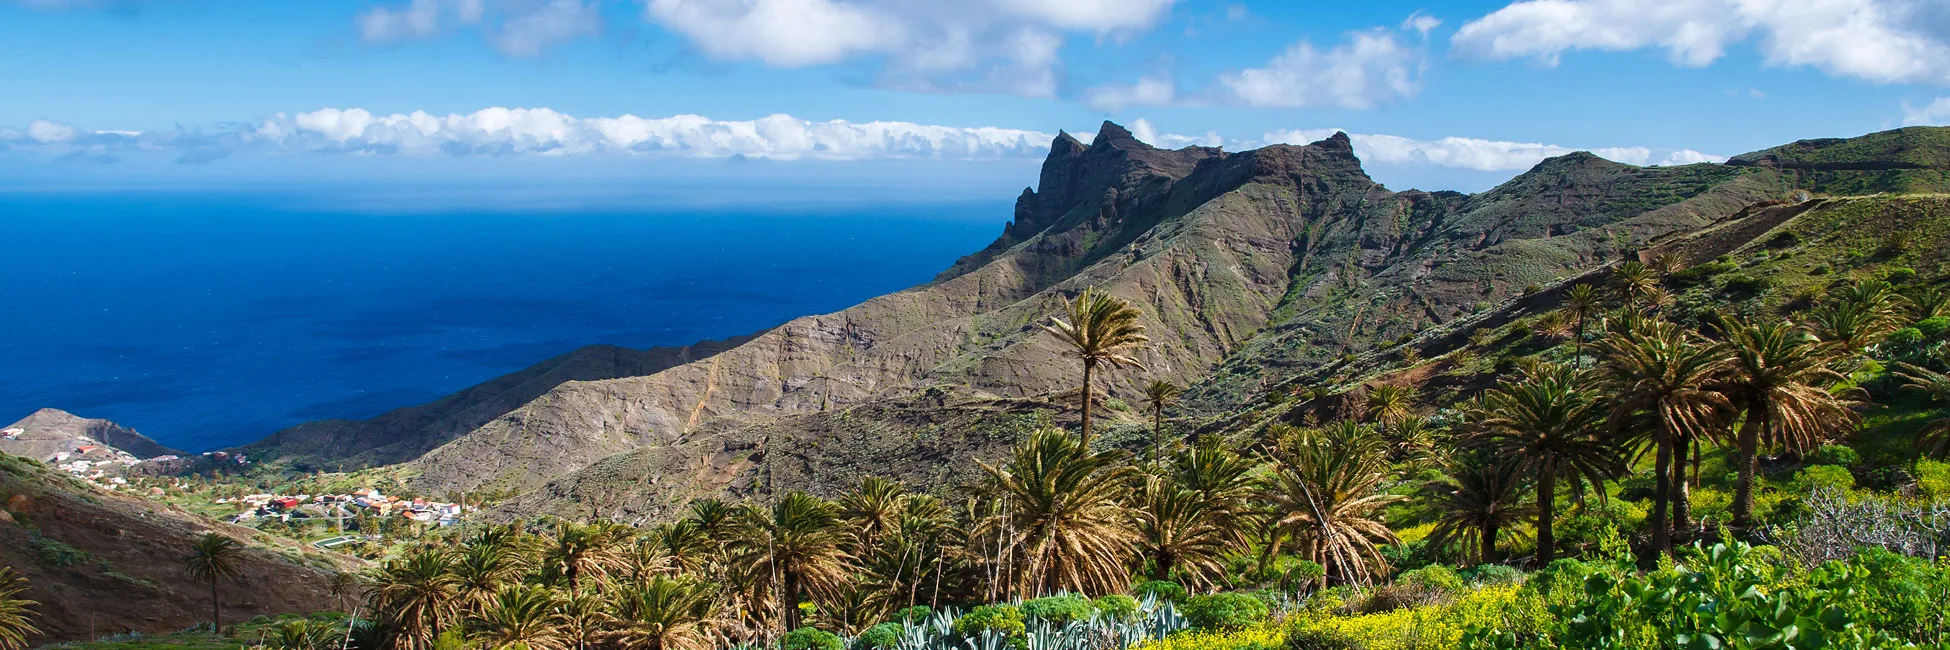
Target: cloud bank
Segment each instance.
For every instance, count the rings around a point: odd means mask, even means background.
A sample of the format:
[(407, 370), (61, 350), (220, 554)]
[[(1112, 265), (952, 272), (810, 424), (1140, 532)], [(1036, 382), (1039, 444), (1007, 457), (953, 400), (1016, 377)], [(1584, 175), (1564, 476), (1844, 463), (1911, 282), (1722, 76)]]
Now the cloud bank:
[[(361, 109), (326, 108), (217, 129), (184, 129), (151, 132), (87, 130), (63, 122), (37, 121), (18, 129), (0, 128), (0, 149), (78, 161), (113, 162), (120, 156), (144, 153), (171, 155), (181, 163), (207, 162), (249, 152), (335, 154), (355, 156), (586, 156), (607, 155), (794, 160), (1035, 160), (1045, 156), (1054, 133), (994, 127), (959, 127), (896, 122), (811, 121), (778, 114), (754, 120), (716, 120), (697, 115), (645, 118), (632, 115), (580, 118), (545, 108), (493, 108), (464, 114), (377, 114)], [(1384, 134), (1351, 134), (1357, 154), (1370, 163), (1488, 171), (1523, 170), (1545, 158), (1575, 151), (1571, 147), (1459, 137), (1424, 140)], [(1329, 137), (1336, 129), (1279, 130), (1253, 139), (1227, 139), (1214, 132), (1194, 136), (1163, 132), (1142, 118), (1131, 123), (1137, 138), (1161, 147), (1220, 146), (1237, 151), (1275, 143), (1304, 144)], [(1643, 147), (1591, 148), (1599, 156), (1631, 164), (1682, 164), (1724, 159), (1691, 150), (1657, 151)]]
[(1752, 39), (1769, 64), (1780, 66), (1811, 66), (1832, 75), (1885, 83), (1950, 83), (1950, 4), (1937, 0), (1555, 0), (1523, 0), (1462, 25), (1451, 41), (1459, 53), (1490, 59), (1533, 58), (1553, 66), (1564, 52), (1582, 50), (1617, 51), (1660, 48), (1677, 65), (1703, 67), (1723, 57), (1730, 46)]

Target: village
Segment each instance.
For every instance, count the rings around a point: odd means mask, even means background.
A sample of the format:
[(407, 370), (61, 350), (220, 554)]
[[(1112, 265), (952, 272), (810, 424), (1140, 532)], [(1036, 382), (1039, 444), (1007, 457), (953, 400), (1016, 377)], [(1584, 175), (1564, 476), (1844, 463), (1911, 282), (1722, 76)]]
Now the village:
[[(465, 509), (462, 504), (386, 495), (375, 489), (360, 489), (347, 494), (310, 494), (282, 495), (263, 493), (214, 500), (218, 504), (237, 504), (241, 511), (229, 519), (232, 523), (251, 525), (266, 521), (276, 521), (284, 523), (330, 522), (342, 535), (314, 542), (315, 547), (330, 549), (354, 543), (369, 537), (345, 535), (347, 519), (363, 523), (369, 517), (385, 518), (395, 517), (418, 524), (443, 527), (458, 524)], [(362, 523), (355, 527), (363, 531), (369, 527)]]

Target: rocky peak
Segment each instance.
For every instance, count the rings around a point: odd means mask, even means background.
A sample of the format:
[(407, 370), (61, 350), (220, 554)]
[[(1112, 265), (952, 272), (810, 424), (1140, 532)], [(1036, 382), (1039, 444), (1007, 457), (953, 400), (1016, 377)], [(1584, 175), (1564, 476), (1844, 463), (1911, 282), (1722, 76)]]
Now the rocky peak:
[(104, 419), (83, 418), (59, 409), (45, 408), (3, 428), (10, 433), (0, 441), (0, 451), (39, 459), (58, 452), (71, 451), (80, 446), (100, 445), (127, 452), (139, 458), (150, 458), (166, 455), (181, 455), (185, 453), (164, 446), (134, 430)]
[(1092, 149), (1105, 148), (1111, 148), (1129, 150), (1145, 150), (1155, 148), (1140, 141), (1126, 128), (1107, 120), (1101, 126), (1091, 145)]

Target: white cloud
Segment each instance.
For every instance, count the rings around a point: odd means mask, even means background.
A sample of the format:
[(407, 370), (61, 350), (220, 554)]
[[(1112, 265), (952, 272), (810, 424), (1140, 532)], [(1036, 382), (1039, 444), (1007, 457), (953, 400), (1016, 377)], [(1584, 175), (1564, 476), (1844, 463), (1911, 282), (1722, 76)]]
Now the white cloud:
[(1145, 76), (1133, 85), (1112, 84), (1101, 86), (1085, 91), (1082, 99), (1089, 106), (1107, 112), (1118, 112), (1129, 106), (1158, 106), (1172, 104), (1177, 98), (1176, 83), (1168, 76)]
[[(1479, 171), (1515, 171), (1528, 169), (1544, 159), (1574, 152), (1576, 148), (1550, 144), (1490, 140), (1464, 137), (1446, 137), (1433, 140), (1422, 140), (1393, 135), (1349, 134), (1356, 153), (1364, 162), (1372, 164), (1430, 166)], [(1589, 149), (1593, 154), (1622, 163), (1644, 165), (1652, 161), (1654, 152), (1647, 147), (1609, 147)], [(1311, 129), (1271, 132), (1262, 137), (1264, 143), (1302, 144), (1321, 140), (1333, 134), (1337, 129)], [(1672, 151), (1657, 163), (1664, 165), (1725, 161), (1724, 157), (1712, 156), (1689, 150)]]
[(1224, 103), (1269, 108), (1333, 107), (1364, 109), (1412, 96), (1418, 90), (1420, 73), (1425, 66), (1423, 55), (1418, 49), (1403, 43), (1388, 31), (1377, 29), (1350, 34), (1350, 42), (1323, 52), (1304, 41), (1294, 44), (1264, 67), (1248, 69), (1219, 77), (1214, 89)]
[(1950, 7), (1939, 0), (1522, 0), (1465, 24), (1451, 40), (1457, 51), (1494, 60), (1533, 57), (1553, 66), (1563, 52), (1581, 50), (1621, 51), (1648, 48), (1664, 49), (1675, 64), (1698, 67), (1719, 60), (1730, 46), (1752, 39), (1769, 64), (1780, 66), (1811, 66), (1833, 75), (1882, 82), (1950, 83)]
[(920, 91), (999, 92), (1032, 97), (1055, 97), (1061, 70), (1060, 50), (1068, 33), (1116, 35), (1148, 28), (1166, 15), (1177, 0), (1075, 0), (1063, 3), (1040, 0), (972, 0), (965, 2), (898, 0), (643, 0), (646, 19), (686, 38), (700, 52), (720, 60), (750, 60), (776, 67), (801, 67), (867, 59), (879, 68), (883, 85)]
[(599, 32), (601, 27), (599, 6), (595, 0), (410, 0), (404, 4), (370, 9), (354, 18), (360, 37), (366, 43), (384, 44), (435, 36), (457, 28), (478, 29), (495, 49), (511, 56), (533, 56), (552, 46)]
[(750, 121), (724, 121), (693, 115), (653, 118), (633, 116), (581, 118), (546, 109), (496, 108), (465, 114), (432, 115), (424, 112), (382, 115), (359, 109), (328, 109), (275, 117), (219, 135), (183, 130), (160, 132), (85, 132), (65, 123), (39, 121), (22, 131), (0, 130), (0, 148), (34, 148), (57, 156), (87, 151), (106, 153), (143, 151), (170, 152), (203, 161), (237, 151), (356, 153), (370, 155), (662, 155), (682, 157), (857, 160), (878, 159), (956, 159), (1039, 158), (1045, 154), (1054, 134), (992, 127), (951, 127), (898, 122), (808, 121), (781, 114)]
[[(1219, 105), (1261, 108), (1307, 108), (1320, 107), (1367, 109), (1412, 97), (1419, 90), (1421, 76), (1427, 65), (1424, 46), (1403, 41), (1394, 31), (1379, 28), (1348, 33), (1346, 42), (1324, 51), (1304, 40), (1295, 43), (1264, 65), (1219, 75), (1206, 89), (1182, 94), (1168, 74), (1149, 75), (1132, 84), (1106, 84), (1085, 91), (1080, 98), (1089, 106), (1109, 113), (1131, 106), (1192, 105)], [(1404, 21), (1400, 29), (1424, 34), (1441, 22), (1419, 11)]]
[(773, 66), (792, 67), (835, 63), (864, 52), (889, 50), (906, 39), (905, 26), (898, 20), (849, 4), (830, 0), (755, 0), (748, 2), (721, 2), (686, 0), (650, 0), (645, 4), (649, 18), (689, 38), (698, 49), (714, 57), (729, 59), (756, 59)]
[(1405, 19), (1401, 27), (1405, 31), (1413, 31), (1426, 38), (1430, 32), (1441, 25), (1442, 21), (1422, 11), (1418, 10)]
[[(222, 132), (188, 129), (148, 132), (87, 130), (57, 121), (36, 121), (19, 130), (0, 128), (0, 151), (24, 151), (74, 159), (109, 161), (117, 155), (144, 152), (173, 156), (178, 162), (201, 163), (240, 153), (306, 153), (369, 156), (654, 156), (681, 158), (760, 158), (782, 160), (1038, 160), (1046, 155), (1053, 133), (993, 127), (961, 127), (895, 122), (810, 121), (780, 114), (753, 120), (717, 120), (692, 114), (649, 119), (632, 115), (581, 118), (552, 110), (494, 107), (466, 114), (377, 114), (361, 109), (326, 109), (274, 117)], [(1453, 137), (1425, 140), (1382, 134), (1350, 134), (1357, 155), (1371, 166), (1423, 167), (1488, 172), (1519, 171), (1576, 149), (1558, 145)], [(1288, 130), (1265, 133), (1259, 139), (1227, 140), (1214, 131), (1198, 135), (1168, 134), (1143, 118), (1129, 122), (1134, 137), (1158, 147), (1221, 146), (1236, 152), (1275, 143), (1303, 144), (1325, 139), (1337, 129)], [(1600, 156), (1626, 163), (1674, 165), (1725, 160), (1691, 150), (1654, 150), (1643, 146), (1590, 149)]]
[(1211, 147), (1223, 146), (1226, 142), (1217, 132), (1209, 131), (1203, 136), (1188, 136), (1158, 132), (1153, 124), (1147, 120), (1142, 118), (1131, 121), (1130, 129), (1134, 138), (1159, 148), (1176, 149), (1192, 145)]
[(1921, 125), (1950, 125), (1950, 97), (1939, 97), (1930, 103), (1920, 107), (1913, 107), (1906, 101), (1902, 106), (1904, 115), (1903, 122), (1904, 126)]

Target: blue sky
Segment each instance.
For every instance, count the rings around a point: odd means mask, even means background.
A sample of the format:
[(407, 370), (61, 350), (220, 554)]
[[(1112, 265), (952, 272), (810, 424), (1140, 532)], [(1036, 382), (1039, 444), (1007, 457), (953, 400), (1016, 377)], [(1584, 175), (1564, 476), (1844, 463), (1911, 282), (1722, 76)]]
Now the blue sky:
[(1349, 131), (1375, 177), (1394, 186), (1480, 190), (1548, 156), (1579, 148), (1636, 164), (1695, 163), (1807, 137), (1847, 136), (1910, 124), (1950, 123), (1950, 7), (1939, 0), (1526, 0), (1514, 2), (1214, 2), (1194, 0), (227, 0), (0, 0), (0, 172), (22, 186), (188, 183), (240, 187), (325, 180), (352, 182), (638, 182), (646, 178), (775, 179), (804, 175), (866, 185), (892, 174), (974, 194), (999, 191), (1028, 182), (1051, 134), (1117, 120), (1158, 145), (1216, 144), (1235, 149)]

